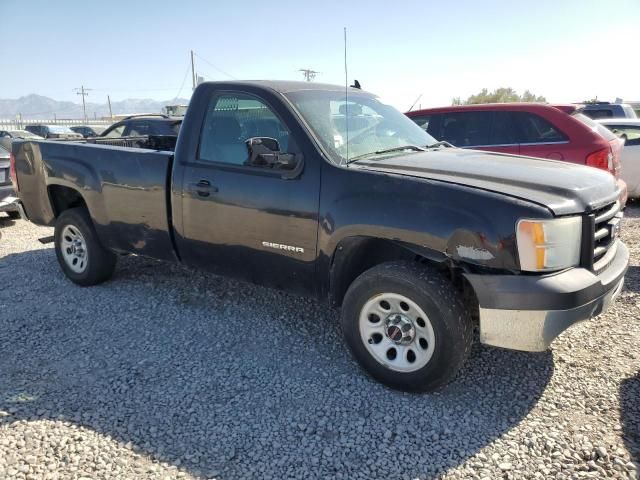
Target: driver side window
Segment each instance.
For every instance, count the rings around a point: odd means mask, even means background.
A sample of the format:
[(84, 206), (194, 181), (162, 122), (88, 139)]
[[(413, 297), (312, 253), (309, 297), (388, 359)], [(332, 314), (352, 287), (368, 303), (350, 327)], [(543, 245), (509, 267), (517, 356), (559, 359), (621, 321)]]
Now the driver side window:
[(218, 95), (214, 96), (209, 104), (200, 140), (199, 157), (202, 160), (239, 165), (244, 165), (248, 162), (249, 153), (246, 142), (249, 138), (264, 137), (275, 139), (278, 143), (281, 152), (288, 152), (290, 133), (273, 111), (263, 102), (255, 97), (245, 94), (240, 93)]

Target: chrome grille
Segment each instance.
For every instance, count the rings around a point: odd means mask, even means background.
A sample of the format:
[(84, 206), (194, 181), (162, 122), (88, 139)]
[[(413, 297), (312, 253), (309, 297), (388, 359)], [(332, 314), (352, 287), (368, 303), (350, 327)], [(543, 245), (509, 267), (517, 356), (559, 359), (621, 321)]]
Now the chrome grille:
[(620, 222), (622, 215), (620, 203), (616, 201), (615, 203), (609, 204), (599, 209), (594, 212), (594, 238), (593, 261), (593, 267), (595, 271), (600, 271), (608, 265), (611, 256), (615, 253), (612, 249), (619, 234), (620, 226)]

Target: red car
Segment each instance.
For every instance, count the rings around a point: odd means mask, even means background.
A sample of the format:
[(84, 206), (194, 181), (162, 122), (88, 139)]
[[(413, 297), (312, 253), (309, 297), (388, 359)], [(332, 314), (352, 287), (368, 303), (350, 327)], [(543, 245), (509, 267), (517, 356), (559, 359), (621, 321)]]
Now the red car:
[(444, 140), (458, 147), (492, 151), (559, 160), (587, 165), (609, 171), (616, 177), (621, 188), (621, 201), (625, 204), (627, 195), (625, 183), (619, 178), (620, 168), (620, 153), (624, 144), (616, 135), (581, 113), (576, 105), (556, 105), (529, 103), (508, 103), (442, 107), (406, 112), (407, 116), (438, 140)]

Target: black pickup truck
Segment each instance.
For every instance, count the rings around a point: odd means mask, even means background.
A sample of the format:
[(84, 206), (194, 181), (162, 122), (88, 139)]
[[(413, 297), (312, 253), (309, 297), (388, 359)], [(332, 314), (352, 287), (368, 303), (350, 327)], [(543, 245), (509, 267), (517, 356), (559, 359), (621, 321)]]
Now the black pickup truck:
[(26, 141), (13, 144), (12, 173), (23, 217), (39, 225), (55, 225), (55, 252), (67, 278), (82, 286), (99, 284), (112, 276), (118, 255), (130, 253), (172, 261), (333, 302), (340, 307), (345, 340), (360, 364), (375, 378), (394, 388), (415, 391), (431, 391), (451, 381), (471, 349), (474, 321), (478, 321), (481, 343), (526, 351), (543, 351), (568, 326), (602, 313), (621, 290), (629, 256), (627, 247), (618, 239), (621, 210), (614, 178), (602, 170), (560, 162), (459, 149), (435, 140), (398, 111), (362, 90), (306, 82), (205, 82), (195, 90), (173, 152), (65, 142)]

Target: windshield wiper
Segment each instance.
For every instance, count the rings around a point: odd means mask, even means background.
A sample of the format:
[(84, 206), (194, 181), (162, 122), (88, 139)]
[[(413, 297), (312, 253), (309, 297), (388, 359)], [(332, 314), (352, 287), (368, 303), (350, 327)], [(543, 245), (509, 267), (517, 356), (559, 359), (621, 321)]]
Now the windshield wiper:
[(454, 148), (456, 147), (452, 144), (446, 141), (438, 141), (434, 143), (426, 146), (425, 148), (429, 149), (434, 148), (438, 148), (443, 146), (449, 148)]
[(372, 156), (377, 155), (389, 153), (398, 152), (409, 150), (416, 151), (425, 151), (424, 147), (413, 145), (404, 145), (406, 146), (395, 147), (387, 149), (380, 150), (356, 156), (350, 159), (347, 163), (348, 164), (361, 159)]

